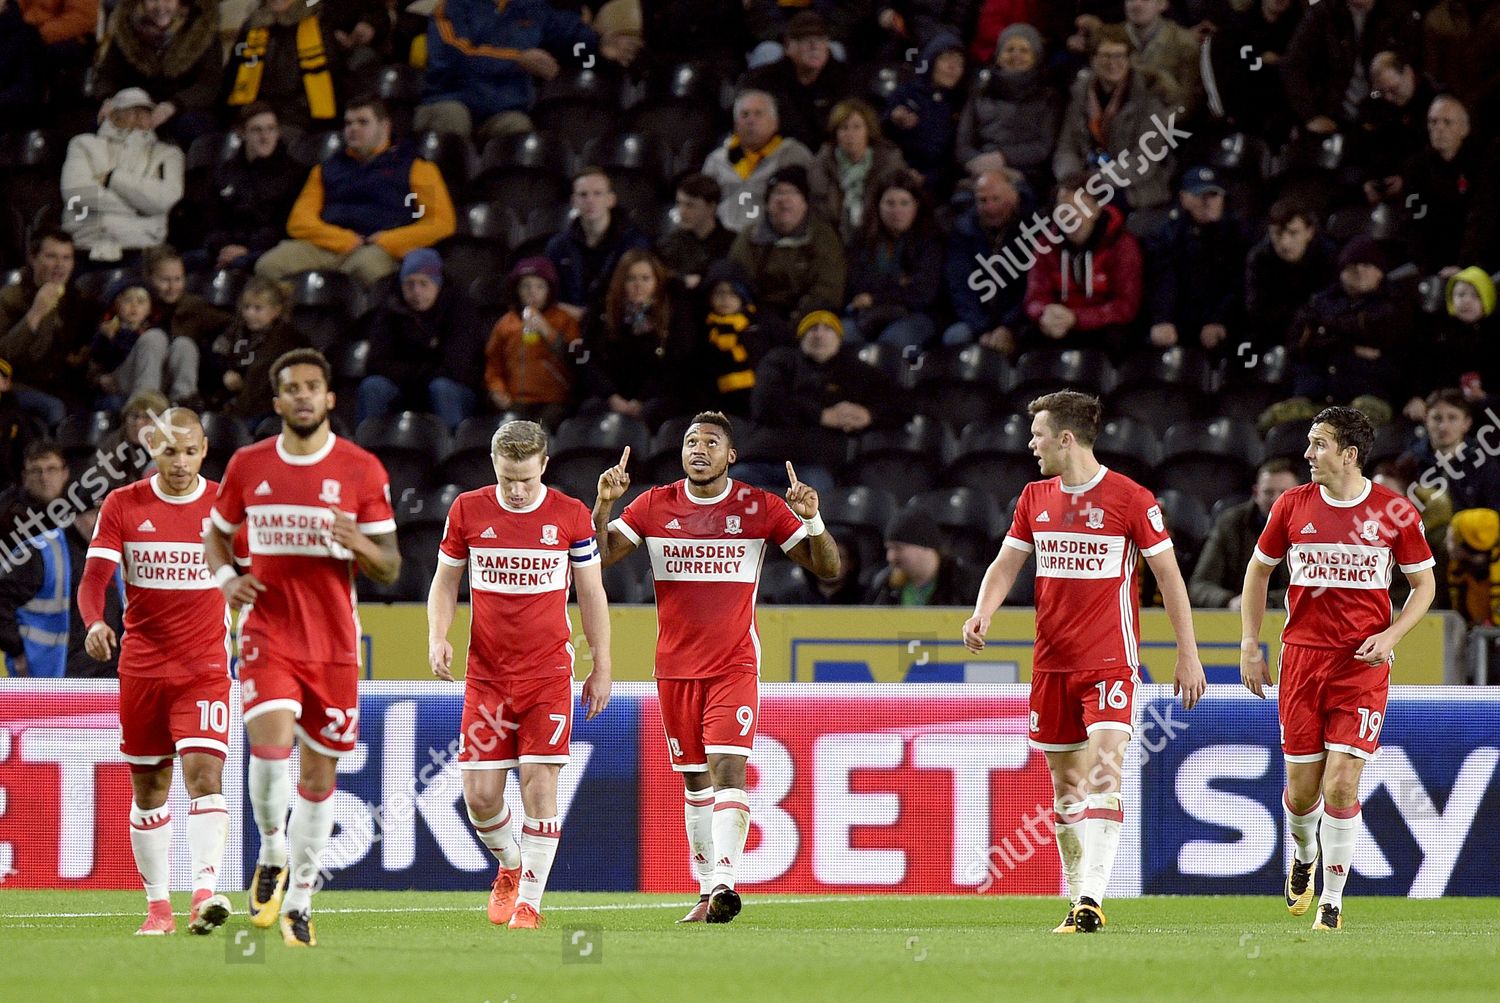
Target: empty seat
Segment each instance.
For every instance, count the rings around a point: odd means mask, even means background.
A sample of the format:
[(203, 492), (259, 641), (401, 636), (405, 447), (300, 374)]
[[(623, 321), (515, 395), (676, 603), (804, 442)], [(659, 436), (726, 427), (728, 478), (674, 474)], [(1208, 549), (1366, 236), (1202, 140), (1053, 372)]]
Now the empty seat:
[(860, 361), (879, 369), (903, 389), (912, 390), (917, 384), (918, 372), (925, 364), (922, 352), (915, 346), (897, 346), (877, 342), (861, 346), (856, 353)]
[(1211, 369), (1205, 357), (1199, 352), (1177, 346), (1162, 351), (1133, 355), (1125, 359), (1117, 371), (1115, 384), (1106, 401), (1109, 414), (1137, 418), (1159, 428), (1193, 417), (1200, 411), (1204, 396), (1210, 387)]
[(342, 151), (345, 145), (340, 131), (331, 131), (302, 133), (293, 137), (287, 146), (288, 155), (300, 165), (309, 168), (322, 163)]
[(884, 564), (884, 529), (897, 511), (897, 503), (890, 493), (880, 488), (859, 485), (837, 488), (831, 493), (820, 498), (820, 511), (828, 525), (834, 528), (837, 538), (843, 540), (858, 554), (861, 567), (867, 574)]
[(648, 133), (625, 132), (597, 138), (588, 143), (583, 150), (583, 162), (604, 167), (618, 184), (620, 177), (631, 176), (649, 180), (661, 194), (665, 194), (673, 178), (674, 164), (672, 152), (658, 137)]
[(219, 309), (228, 312), (236, 312), (240, 294), (249, 278), (249, 273), (234, 269), (217, 269), (206, 274), (200, 273), (190, 274), (187, 279), (187, 287), (190, 292), (200, 296), (209, 303)]
[(1255, 467), (1261, 462), (1263, 447), (1253, 425), (1223, 418), (1209, 421), (1180, 422), (1169, 428), (1163, 440), (1163, 458), (1157, 469), (1156, 483), (1160, 490), (1176, 489), (1195, 496), (1207, 507), (1222, 497), (1244, 493), (1253, 479)]
[(200, 472), (202, 476), (211, 480), (221, 480), (229, 460), (237, 450), (252, 443), (250, 431), (238, 417), (212, 412), (206, 412), (199, 416), (205, 435), (205, 459)]
[(1006, 403), (1005, 391), (1010, 379), (1010, 366), (1004, 354), (979, 345), (971, 345), (957, 351), (937, 349), (919, 356), (915, 372), (920, 411), (945, 420), (956, 427), (965, 427), (974, 422), (987, 420)]
[(650, 437), (646, 427), (640, 420), (613, 413), (579, 416), (563, 421), (553, 438), (548, 466), (543, 479), (588, 504), (593, 501), (599, 476), (606, 468), (617, 464), (626, 445), (631, 449), (631, 473), (635, 471), (648, 448)]
[[(659, 484), (670, 483), (683, 477), (682, 454), (683, 439), (692, 422), (690, 417), (671, 418), (663, 423), (651, 437), (646, 454), (639, 458), (643, 476), (652, 483)], [(740, 437), (748, 441), (751, 436), (741, 428)]]
[(1026, 483), (1040, 478), (1038, 462), (1030, 450), (1030, 417), (1024, 414), (1013, 414), (998, 426), (985, 423), (976, 423), (966, 426), (960, 435), (952, 458), (942, 475), (942, 483), (950, 487), (967, 486), (988, 493), (1006, 503), (1019, 496)]
[(362, 315), (366, 311), (365, 293), (359, 283), (349, 274), (334, 270), (310, 270), (291, 274), (285, 281), (291, 288), (291, 302), (295, 308), (306, 308), (330, 312), (351, 319)]
[(1095, 455), (1103, 463), (1135, 481), (1150, 486), (1153, 476), (1153, 469), (1160, 460), (1161, 448), (1153, 429), (1145, 421), (1130, 417), (1122, 417), (1104, 423), (1094, 444)]
[[(1157, 500), (1163, 512), (1168, 530), (1178, 551), (1179, 563), (1184, 565), (1190, 570), (1212, 529), (1212, 520), (1208, 509), (1200, 498), (1192, 494), (1170, 489), (1159, 493)], [(1233, 502), (1243, 501), (1243, 497), (1229, 499)]]
[(915, 415), (900, 429), (870, 431), (859, 436), (855, 444), (855, 454), (849, 465), (849, 481), (886, 488), (902, 501), (935, 485), (939, 475), (953, 451), (953, 433), (942, 421), (923, 415)]
[(1295, 420), (1274, 425), (1267, 433), (1263, 450), (1264, 459), (1280, 458), (1298, 461), (1303, 457), (1309, 445), (1308, 436), (1312, 423), (1305, 420)]
[(465, 206), (457, 212), (455, 232), (441, 247), (445, 274), (456, 282), (466, 286), (483, 277), (504, 277), (509, 237), (516, 225), (516, 214), (510, 207), (491, 202), (476, 202)]
[(393, 507), (399, 532), (404, 533), (410, 528), (421, 526), (442, 526), (454, 501), (463, 490), (458, 484), (445, 484), (431, 489), (413, 489), (395, 498)]
[(1291, 367), (1285, 348), (1279, 344), (1259, 352), (1247, 341), (1225, 360), (1220, 388), (1214, 393), (1213, 410), (1219, 416), (1254, 422), (1265, 409), (1292, 396)]
[(119, 426), (118, 416), (114, 412), (102, 410), (88, 413), (77, 413), (66, 416), (58, 427), (55, 440), (70, 463), (75, 460), (91, 457), (105, 439), (109, 437)]
[(419, 156), (435, 164), (449, 189), (450, 195), (455, 197), (466, 188), (478, 169), (478, 155), (468, 137), (460, 134), (439, 132), (428, 130), (416, 136), (416, 145)]
[(393, 495), (397, 498), (406, 487), (425, 487), (434, 468), (436, 459), (448, 453), (449, 435), (441, 420), (429, 413), (406, 411), (368, 418), (360, 424), (356, 434), (358, 444), (375, 454), (385, 466), (390, 477)]
[(994, 557), (993, 541), (1003, 533), (1005, 528), (1001, 506), (991, 494), (968, 487), (956, 487), (925, 492), (912, 499), (909, 505), (925, 510), (937, 523), (943, 534), (948, 552), (974, 565), (983, 566)]
[(802, 602), (808, 582), (802, 567), (787, 559), (773, 557), (761, 567), (758, 595), (759, 602), (770, 605)]
[(1016, 410), (1024, 410), (1026, 404), (1036, 397), (1047, 393), (1065, 389), (1104, 393), (1113, 387), (1115, 376), (1113, 368), (1105, 352), (1089, 349), (1043, 349), (1024, 353), (1017, 362), (1010, 398)]

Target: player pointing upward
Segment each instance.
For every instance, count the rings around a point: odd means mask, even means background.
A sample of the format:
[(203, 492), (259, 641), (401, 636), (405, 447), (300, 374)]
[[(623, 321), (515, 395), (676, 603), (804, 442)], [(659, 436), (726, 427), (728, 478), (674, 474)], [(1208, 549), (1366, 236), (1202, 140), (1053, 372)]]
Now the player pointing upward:
[(982, 649), (992, 615), (1003, 601), (1030, 553), (1036, 554), (1036, 637), (1030, 707), (1030, 743), (1045, 752), (1055, 790), (1055, 834), (1073, 907), (1054, 933), (1097, 932), (1106, 922), (1100, 907), (1119, 843), (1124, 807), (1120, 792), (1121, 765), (1133, 730), (1134, 693), (1138, 678), (1138, 555), (1143, 556), (1158, 580), (1177, 643), (1175, 690), (1190, 710), (1205, 690), (1205, 678), (1196, 648), (1190, 604), (1159, 506), (1147, 489), (1101, 465), (1092, 453), (1102, 411), (1097, 398), (1064, 390), (1031, 401), (1031, 448), (1048, 480), (1028, 483), (1020, 496), (1010, 530), (984, 578), (973, 615), (964, 625), (964, 642), (973, 651)]
[(592, 518), (604, 566), (615, 564), (644, 543), (652, 561), (659, 621), (654, 673), (672, 767), (684, 777), (688, 842), (700, 888), (700, 901), (682, 922), (729, 923), (741, 909), (734, 874), (749, 832), (749, 807), (744, 789), (747, 760), (753, 748), (758, 717), (760, 646), (755, 624), (756, 590), (767, 539), (819, 578), (833, 578), (839, 571), (838, 551), (819, 514), (817, 491), (798, 481), (790, 463), (786, 464), (790, 485), (785, 501), (767, 491), (730, 480), (727, 471), (736, 458), (729, 418), (715, 411), (697, 414), (684, 435), (682, 458), (686, 479), (651, 489), (631, 502), (618, 520), (610, 521), (611, 508), (629, 487), (627, 446), (618, 465), (601, 474)]
[[(1334, 930), (1342, 928), (1342, 898), (1360, 825), (1359, 783), (1363, 766), (1376, 752), (1387, 700), (1392, 649), (1424, 616), (1435, 596), (1434, 564), (1417, 510), (1406, 498), (1366, 479), (1361, 471), (1375, 437), (1369, 419), (1350, 407), (1333, 407), (1318, 413), (1307, 438), (1311, 483), (1287, 491), (1274, 503), (1245, 574), (1242, 608), (1241, 672), (1243, 684), (1259, 697), (1272, 680), (1259, 643), (1271, 570), (1285, 558), (1289, 564), (1288, 615), (1282, 638), (1278, 708), (1287, 779), (1284, 804), (1296, 849), (1284, 893), (1291, 914), (1304, 915), (1315, 891), (1313, 873), (1322, 847), (1324, 885), (1313, 930)], [(1389, 591), (1395, 567), (1405, 574), (1412, 589), (1399, 617), (1392, 623)]]

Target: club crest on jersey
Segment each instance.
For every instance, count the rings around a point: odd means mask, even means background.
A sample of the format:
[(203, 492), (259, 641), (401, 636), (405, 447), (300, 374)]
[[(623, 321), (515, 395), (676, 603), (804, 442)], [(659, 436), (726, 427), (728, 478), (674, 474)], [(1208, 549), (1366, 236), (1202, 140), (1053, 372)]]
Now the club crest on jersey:
[(1374, 520), (1365, 520), (1361, 526), (1360, 537), (1369, 542), (1374, 542), (1378, 540), (1380, 535), (1380, 525), (1378, 521)]
[(340, 502), (341, 486), (338, 480), (324, 478), (319, 496), (319, 500), (334, 506)]
[(1104, 509), (1092, 507), (1086, 510), (1087, 520), (1087, 528), (1092, 529), (1102, 529), (1104, 525), (1105, 513)]
[(741, 518), (737, 515), (728, 515), (725, 519), (725, 532), (729, 535), (738, 535), (742, 533), (741, 524)]
[(550, 524), (542, 525), (541, 532), (541, 544), (550, 546), (558, 544), (558, 531), (557, 526)]

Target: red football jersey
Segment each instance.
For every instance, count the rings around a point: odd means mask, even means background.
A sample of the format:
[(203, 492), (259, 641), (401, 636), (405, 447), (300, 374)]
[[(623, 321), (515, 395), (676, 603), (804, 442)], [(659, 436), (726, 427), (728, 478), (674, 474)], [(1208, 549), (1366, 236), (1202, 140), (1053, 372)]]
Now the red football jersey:
[(687, 492), (685, 479), (653, 489), (637, 497), (611, 525), (638, 546), (645, 544), (652, 564), (658, 610), (658, 635), (654, 674), (658, 678), (701, 678), (734, 672), (759, 673), (760, 645), (755, 622), (755, 604), (760, 571), (767, 539), (787, 552), (807, 536), (805, 527), (783, 498), (761, 489), (730, 481), (723, 493), (712, 499), (698, 499)]
[(1019, 498), (1012, 525), (1002, 544), (1036, 556), (1036, 640), (1032, 672), (1072, 672), (1124, 666), (1138, 667), (1139, 607), (1138, 558), (1152, 556), (1173, 547), (1159, 505), (1148, 490), (1123, 475), (1102, 466), (1096, 476), (1082, 486), (1064, 487), (1059, 476), (1026, 484)]
[(300, 457), (284, 451), (280, 435), (241, 449), (232, 456), (210, 514), (219, 530), (231, 535), (245, 522), (254, 575), (267, 587), (241, 614), (241, 639), (252, 636), (257, 645), (286, 659), (358, 663), (360, 632), (357, 615), (352, 554), (332, 541), (333, 507), (352, 516), (361, 532), (373, 536), (396, 531), (387, 475), (378, 459), (355, 444), (330, 434), (326, 445), (315, 454)]
[(572, 674), (574, 654), (566, 605), (573, 568), (600, 563), (590, 510), (574, 498), (544, 486), (536, 502), (524, 509), (512, 509), (501, 500), (498, 486), (461, 493), (450, 508), (438, 556), (442, 563), (456, 567), (468, 566), (471, 595), (470, 640), (466, 676), (483, 680)]
[(124, 634), (120, 642), (119, 674), (141, 677), (196, 675), (227, 676), (229, 663), (229, 619), (227, 605), (205, 562), (202, 536), (208, 523), (218, 484), (202, 477), (191, 494), (176, 498), (162, 492), (154, 475), (109, 492), (101, 508), (86, 556), (122, 565), (126, 594)]
[(1408, 574), (1435, 566), (1435, 562), (1425, 537), (1420, 514), (1407, 498), (1367, 479), (1360, 497), (1346, 502), (1331, 500), (1321, 486), (1309, 483), (1286, 492), (1276, 500), (1256, 546), (1254, 558), (1274, 567), (1283, 559), (1289, 560), (1288, 617), (1282, 636), (1283, 643), (1355, 651), (1364, 641), (1392, 624), (1392, 607), (1389, 592), (1395, 567)]

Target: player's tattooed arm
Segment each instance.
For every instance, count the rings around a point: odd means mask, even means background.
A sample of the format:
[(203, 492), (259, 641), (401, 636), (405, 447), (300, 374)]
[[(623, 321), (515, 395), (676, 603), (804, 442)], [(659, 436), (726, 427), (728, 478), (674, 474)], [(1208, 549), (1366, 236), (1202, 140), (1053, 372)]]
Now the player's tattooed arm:
[(625, 446), (619, 463), (605, 470), (599, 478), (595, 502), (592, 511), (593, 523), (602, 564), (606, 568), (623, 559), (636, 549), (636, 544), (622, 533), (609, 527), (613, 505), (628, 491), (630, 481), (627, 468), (631, 447)]
[(399, 577), (402, 561), (395, 533), (380, 534), (372, 537), (367, 537), (356, 529), (355, 534), (368, 545), (362, 549), (351, 544), (345, 544), (355, 554), (360, 571), (377, 583), (387, 585), (395, 583)]
[(786, 498), (789, 508), (802, 520), (809, 530), (807, 537), (787, 552), (789, 557), (823, 581), (836, 579), (841, 571), (841, 561), (836, 543), (829, 532), (824, 529), (819, 510), (819, 500), (816, 490), (798, 480), (791, 462), (787, 460), (786, 465), (790, 486)]

